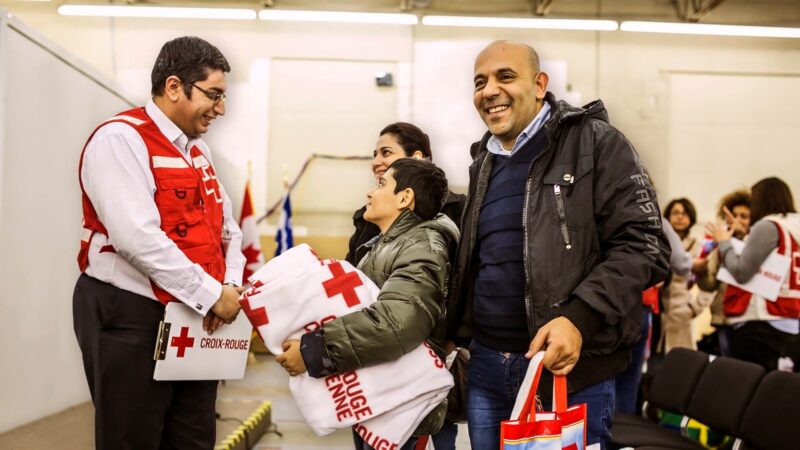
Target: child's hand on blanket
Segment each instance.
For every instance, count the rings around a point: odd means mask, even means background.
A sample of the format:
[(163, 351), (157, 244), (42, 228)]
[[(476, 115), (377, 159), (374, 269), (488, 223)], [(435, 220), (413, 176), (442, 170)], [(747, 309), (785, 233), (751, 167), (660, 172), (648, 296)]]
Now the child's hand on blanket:
[(300, 351), (300, 340), (293, 339), (285, 341), (282, 345), (285, 353), (278, 355), (276, 359), (287, 372), (292, 376), (296, 376), (306, 372), (307, 370)]

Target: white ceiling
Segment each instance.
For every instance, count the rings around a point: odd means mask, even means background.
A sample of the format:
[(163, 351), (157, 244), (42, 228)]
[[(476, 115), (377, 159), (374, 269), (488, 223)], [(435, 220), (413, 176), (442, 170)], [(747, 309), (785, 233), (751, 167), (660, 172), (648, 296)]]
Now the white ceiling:
[(618, 20), (640, 19), (644, 20), (679, 21), (676, 4), (691, 8), (694, 3), (701, 7), (714, 3), (720, 4), (701, 18), (700, 23), (710, 23), (800, 27), (800, 0), (48, 0), (0, 0), (0, 6), (25, 3), (56, 6), (62, 4), (130, 4), (147, 5), (261, 8), (266, 5), (279, 9), (293, 9), (376, 12), (408, 12), (420, 15), (429, 14), (528, 17), (533, 16), (534, 4), (550, 4), (547, 17), (587, 18), (604, 18)]
[[(303, 9), (380, 12), (401, 12), (406, 7), (406, 11), (419, 14), (439, 14), (493, 16), (533, 16), (534, 3), (547, 3), (548, 0), (123, 0), (122, 0), (113, 0), (119, 4), (157, 4), (181, 6), (197, 5), (208, 6), (241, 6), (257, 8), (272, 3), (276, 9)], [(679, 3), (707, 5), (715, 0), (549, 0), (551, 4), (547, 16), (552, 17), (599, 17), (615, 19), (679, 20), (675, 4)], [(699, 22), (714, 23), (789, 26), (800, 26), (800, 0), (723, 0), (718, 6), (703, 17)], [(97, 0), (63, 0), (58, 3), (110, 3)]]

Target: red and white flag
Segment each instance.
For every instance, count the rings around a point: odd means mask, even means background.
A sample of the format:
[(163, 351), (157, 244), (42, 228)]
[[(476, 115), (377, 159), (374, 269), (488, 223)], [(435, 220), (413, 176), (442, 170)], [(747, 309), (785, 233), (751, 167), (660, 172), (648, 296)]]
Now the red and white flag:
[(264, 264), (264, 258), (261, 250), (260, 241), (253, 204), (250, 193), (250, 183), (248, 178), (246, 183), (242, 206), (242, 210), (239, 224), (242, 231), (242, 252), (247, 260), (244, 269), (243, 280), (247, 280), (250, 276)]

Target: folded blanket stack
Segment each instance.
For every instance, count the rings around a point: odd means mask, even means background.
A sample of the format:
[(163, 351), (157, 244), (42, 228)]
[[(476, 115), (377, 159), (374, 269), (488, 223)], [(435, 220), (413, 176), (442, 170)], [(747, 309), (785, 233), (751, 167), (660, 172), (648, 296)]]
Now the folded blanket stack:
[[(374, 448), (397, 448), (408, 439), (413, 431), (430, 411), (443, 401), (453, 384), (453, 378), (440, 359), (426, 342), (395, 361), (316, 379), (306, 373), (290, 378), (290, 390), (305, 420), (319, 436), (341, 428), (352, 427)], [(243, 309), (269, 350), (275, 354), (283, 353), (282, 344), (286, 339), (296, 339), (335, 318), (362, 310), (376, 301), (379, 290), (372, 281), (346, 261), (320, 260), (309, 246), (301, 244), (273, 259), (256, 272), (249, 280), (251, 287), (240, 300)]]

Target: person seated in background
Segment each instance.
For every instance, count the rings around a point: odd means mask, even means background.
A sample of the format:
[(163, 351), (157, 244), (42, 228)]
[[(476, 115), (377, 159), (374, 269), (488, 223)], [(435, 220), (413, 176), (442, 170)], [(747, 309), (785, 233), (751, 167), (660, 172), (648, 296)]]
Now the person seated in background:
[[(415, 125), (403, 122), (396, 122), (386, 126), (381, 130), (373, 152), (372, 171), (376, 179), (385, 173), (388, 167), (395, 161), (401, 158), (411, 158), (432, 160), (432, 154), (429, 136)], [(378, 227), (364, 218), (365, 205), (353, 213), (353, 224), (356, 230), (350, 237), (347, 254), (345, 260), (356, 266), (368, 249), (360, 247), (380, 233)], [(460, 228), (460, 219), (466, 200), (466, 196), (448, 191), (441, 212), (449, 217)]]
[[(301, 340), (288, 341), (284, 344), (285, 352), (276, 359), (294, 376), (308, 371), (310, 376), (318, 378), (395, 360), (428, 341), (444, 361), (443, 341), (446, 290), (450, 257), (459, 238), (458, 229), (451, 219), (440, 212), (448, 191), (445, 173), (429, 161), (402, 157), (394, 162), (378, 177), (378, 185), (368, 193), (364, 219), (377, 226), (380, 233), (364, 245), (369, 250), (357, 267), (381, 289), (376, 302), (369, 307), (325, 323), (319, 330), (304, 335)], [(412, 436), (436, 434), (442, 426), (447, 402), (443, 402), (424, 419)], [(354, 439), (357, 450), (373, 450), (355, 431)], [(413, 438), (402, 446), (401, 450), (413, 449), (417, 438)]]
[[(712, 339), (707, 337), (701, 341), (701, 345), (711, 340), (707, 348), (700, 348), (704, 351), (723, 356), (731, 356), (730, 344), (731, 328), (727, 323), (722, 302), (728, 285), (717, 280), (717, 275), (720, 265), (719, 251), (715, 249), (707, 256), (707, 267), (697, 272), (697, 284), (702, 291), (714, 293), (714, 298), (710, 306), (711, 318), (711, 324), (715, 329)], [(719, 219), (726, 221), (726, 225), (734, 230), (734, 237), (743, 241), (750, 230), (751, 206), (750, 193), (746, 190), (738, 190), (725, 195), (721, 200), (717, 215)]]
[(746, 283), (755, 276), (768, 256), (777, 249), (781, 254), (790, 255), (788, 273), (776, 301), (769, 301), (758, 295), (731, 285), (726, 288), (724, 299), (724, 310), (728, 323), (733, 326), (731, 349), (734, 357), (760, 364), (768, 370), (777, 370), (779, 358), (785, 354), (800, 330), (800, 261), (792, 256), (800, 252), (800, 215), (796, 211), (791, 191), (786, 183), (775, 177), (761, 179), (751, 188), (751, 219), (754, 224), (740, 254), (735, 251), (731, 242), (734, 234), (743, 232), (730, 211), (725, 211), (729, 221), (736, 226), (730, 227), (712, 223), (707, 225), (706, 230), (718, 244), (720, 262), (738, 283)]

